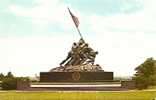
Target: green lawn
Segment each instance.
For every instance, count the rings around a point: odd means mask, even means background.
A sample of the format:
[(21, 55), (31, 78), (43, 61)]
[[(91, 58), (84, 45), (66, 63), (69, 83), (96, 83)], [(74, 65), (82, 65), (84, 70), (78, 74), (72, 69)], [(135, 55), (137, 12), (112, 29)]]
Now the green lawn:
[(129, 92), (0, 92), (0, 100), (151, 100), (156, 97), (156, 90), (155, 92), (153, 91), (133, 91)]

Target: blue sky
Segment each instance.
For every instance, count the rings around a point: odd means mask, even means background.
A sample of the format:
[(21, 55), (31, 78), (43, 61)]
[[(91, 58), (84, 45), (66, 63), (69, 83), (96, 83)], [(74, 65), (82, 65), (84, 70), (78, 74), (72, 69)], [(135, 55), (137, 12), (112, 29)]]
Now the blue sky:
[[(67, 7), (69, 7), (75, 16), (77, 16), (80, 22), (80, 26), (79, 27), (85, 39), (94, 49), (99, 51), (99, 55), (97, 56), (96, 63), (98, 63), (102, 66), (104, 70), (109, 71), (114, 71), (116, 76), (132, 76), (134, 72), (134, 68), (144, 61), (147, 57), (152, 57), (156, 58), (156, 45), (155, 47), (156, 39), (156, 13), (155, 0), (1, 0), (0, 7), (0, 58), (1, 62), (0, 63), (1, 72), (5, 73), (9, 71), (13, 71), (17, 75), (32, 76), (37, 73), (37, 74), (41, 71), (47, 71), (54, 67), (58, 66), (59, 62), (66, 57), (67, 53), (70, 49), (72, 42), (78, 41), (79, 37), (71, 18), (68, 12)], [(26, 72), (27, 69), (30, 72)]]
[[(144, 8), (140, 1), (132, 0), (126, 0), (128, 1), (122, 0), (95, 0), (89, 1), (85, 0), (63, 0), (56, 0), (52, 1), (48, 0), (49, 1), (38, 0), (40, 1), (34, 0), (22, 0), (24, 1), (18, 0), (13, 0), (15, 1), (8, 0), (4, 0), (6, 1), (2, 1), (0, 13), (1, 13), (0, 19), (2, 28), (1, 29), (1, 36), (19, 36), (44, 35), (52, 35), (58, 32), (61, 32), (66, 33), (63, 31), (69, 32), (73, 32), (72, 29), (64, 29), (64, 28), (60, 22), (56, 21), (53, 20), (55, 19), (45, 19), (49, 16), (54, 16), (59, 17), (61, 14), (58, 13), (64, 13), (63, 11), (68, 9), (65, 8), (70, 5), (71, 7), (84, 16), (90, 16), (94, 15), (105, 16), (113, 16), (119, 14), (127, 13), (131, 13), (139, 11)], [(47, 24), (43, 27), (45, 28), (39, 32), (38, 31), (38, 27), (32, 22), (36, 20), (37, 21), (44, 21), (42, 22)], [(86, 29), (90, 28), (88, 25), (89, 23), (87, 19), (86, 21), (82, 22), (84, 26), (83, 28), (86, 33), (88, 33)], [(54, 8), (57, 10), (53, 10), (53, 3), (55, 7), (56, 6), (60, 6), (60, 8)], [(43, 12), (47, 12), (45, 16), (42, 15)], [(51, 3), (47, 4), (44, 2), (49, 2)], [(34, 14), (32, 14), (32, 10), (34, 10)], [(58, 12), (58, 10), (62, 11)], [(37, 13), (36, 17), (35, 13)], [(38, 11), (41, 10), (41, 12)], [(59, 19), (60, 18), (56, 19), (59, 20)]]

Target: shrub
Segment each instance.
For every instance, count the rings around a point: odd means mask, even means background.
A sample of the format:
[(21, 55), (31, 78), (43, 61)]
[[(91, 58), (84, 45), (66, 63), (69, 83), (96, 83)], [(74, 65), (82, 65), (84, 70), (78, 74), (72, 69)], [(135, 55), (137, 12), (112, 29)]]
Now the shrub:
[(0, 81), (2, 81), (5, 77), (1, 72), (0, 75)]
[(15, 78), (6, 78), (2, 81), (1, 86), (3, 90), (15, 90), (17, 87), (17, 79)]
[(134, 79), (135, 81), (136, 87), (141, 90), (142, 89), (144, 89), (148, 87), (148, 80), (147, 82), (148, 79), (144, 77), (135, 77)]
[(21, 81), (25, 82), (29, 81), (29, 78), (27, 77), (14, 77), (10, 78), (12, 77), (8, 78), (9, 77), (6, 78), (2, 81), (1, 86), (3, 90), (13, 90), (17, 89), (17, 81)]

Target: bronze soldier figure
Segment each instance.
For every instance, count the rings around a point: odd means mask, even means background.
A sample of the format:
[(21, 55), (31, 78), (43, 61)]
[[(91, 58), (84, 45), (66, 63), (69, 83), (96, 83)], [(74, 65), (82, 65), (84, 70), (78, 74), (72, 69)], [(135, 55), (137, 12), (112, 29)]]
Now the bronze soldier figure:
[(65, 60), (63, 60), (60, 64), (60, 66), (64, 66), (64, 68), (71, 66), (81, 65), (85, 64), (89, 64), (93, 65), (95, 60), (95, 58), (98, 53), (96, 50), (96, 52), (86, 43), (85, 42), (81, 37), (79, 41), (80, 42), (75, 43), (75, 42), (73, 43), (71, 51), (68, 53), (68, 55)]

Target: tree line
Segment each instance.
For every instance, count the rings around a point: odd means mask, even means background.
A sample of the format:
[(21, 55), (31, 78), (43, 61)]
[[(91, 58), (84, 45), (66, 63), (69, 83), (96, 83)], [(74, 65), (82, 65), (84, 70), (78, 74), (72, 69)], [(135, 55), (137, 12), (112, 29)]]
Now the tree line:
[(1, 73), (0, 76), (0, 80), (1, 84), (0, 85), (3, 90), (13, 90), (17, 89), (17, 81), (30, 81), (28, 77), (16, 77), (10, 72), (8, 72), (7, 75), (5, 75)]

